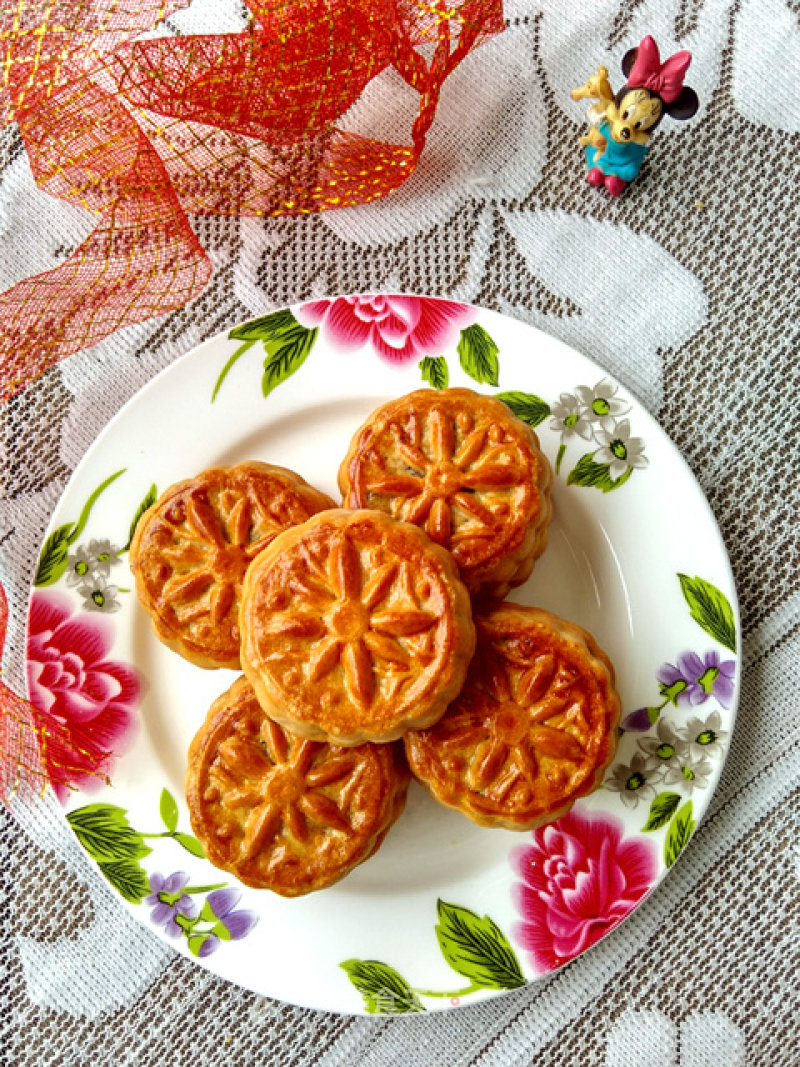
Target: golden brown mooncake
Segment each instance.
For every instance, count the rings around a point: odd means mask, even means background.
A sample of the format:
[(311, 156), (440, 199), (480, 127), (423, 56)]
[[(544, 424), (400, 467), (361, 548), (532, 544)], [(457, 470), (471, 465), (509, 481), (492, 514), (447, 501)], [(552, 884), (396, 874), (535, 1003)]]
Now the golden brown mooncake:
[(353, 438), (338, 475), (345, 507), (375, 508), (424, 528), (432, 539), (452, 552), (469, 592), (503, 598), (511, 587), (525, 581), (547, 544), (547, 531), (552, 512), (550, 497), (552, 471), (533, 430), (514, 415), (502, 401), (462, 388), (414, 391), (375, 410)]
[(252, 460), (230, 467), (211, 468), (169, 487), (139, 520), (130, 548), (130, 561), (139, 600), (150, 616), (156, 634), (164, 644), (194, 664), (206, 668), (240, 668), (239, 603), (244, 572), (253, 558), (282, 530), (302, 522), (316, 512), (333, 506), (333, 501), (291, 470)]
[(462, 692), (435, 726), (406, 734), (404, 741), (411, 770), (437, 800), (482, 825), (527, 831), (564, 815), (576, 799), (598, 787), (616, 749), (620, 711), (612, 664), (586, 631), (547, 612), (506, 602), (475, 619), (479, 642)]
[(398, 522), (380, 511), (334, 509), (315, 515), (303, 524), (280, 534), (253, 562), (245, 578), (241, 604), (242, 667), (266, 713), (301, 736), (349, 745), (393, 741), (410, 728), (433, 724), (460, 690), (474, 647), (475, 635), (469, 598), (449, 554), (433, 543), (418, 527)]
[(401, 745), (364, 745), (350, 748), (298, 738), (265, 715), (249, 683), (241, 677), (213, 703), (189, 750), (186, 791), (193, 832), (202, 843), (210, 861), (251, 887), (269, 889), (284, 896), (298, 896), (333, 884), (375, 853), (405, 805), (409, 776)]

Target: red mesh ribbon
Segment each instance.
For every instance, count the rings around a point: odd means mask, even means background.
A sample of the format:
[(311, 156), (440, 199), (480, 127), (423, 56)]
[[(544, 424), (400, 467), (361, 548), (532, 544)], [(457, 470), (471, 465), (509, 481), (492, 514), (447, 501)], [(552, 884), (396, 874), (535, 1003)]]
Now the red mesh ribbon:
[[(188, 213), (266, 215), (301, 214), (372, 201), (400, 185), (417, 165), (445, 78), (475, 45), (503, 28), (501, 0), (250, 0), (251, 19), (246, 33), (132, 40), (186, 0), (23, 0), (0, 11), (4, 74), (0, 104), (5, 121), (17, 119), (37, 183), (50, 194), (82, 205), (99, 216), (97, 228), (58, 268), (22, 282), (0, 296), (0, 399), (8, 399), (61, 358), (102, 339), (117, 328), (175, 309), (199, 294), (210, 277), (211, 267), (186, 218)], [(391, 66), (419, 93), (419, 110), (407, 145), (390, 144), (349, 133), (335, 124), (372, 78)]]
[[(252, 18), (244, 33), (134, 40), (188, 0), (19, 0), (0, 9), (0, 115), (4, 124), (17, 120), (37, 184), (52, 195), (81, 205), (99, 217), (95, 230), (65, 262), (0, 294), (0, 402), (10, 398), (64, 357), (99, 341), (118, 328), (178, 308), (200, 293), (210, 278), (211, 265), (188, 223), (187, 214), (292, 215), (360, 204), (384, 195), (404, 182), (418, 162), (445, 78), (475, 45), (503, 29), (502, 0), (248, 0)], [(361, 137), (335, 125), (373, 77), (392, 66), (419, 95), (419, 106), (407, 146)], [(26, 776), (29, 782), (44, 773), (36, 745), (45, 735), (36, 710), (0, 683), (0, 800)], [(52, 777), (57, 770), (52, 738), (45, 772)], [(0, 640), (4, 637), (7, 611), (1, 585)]]

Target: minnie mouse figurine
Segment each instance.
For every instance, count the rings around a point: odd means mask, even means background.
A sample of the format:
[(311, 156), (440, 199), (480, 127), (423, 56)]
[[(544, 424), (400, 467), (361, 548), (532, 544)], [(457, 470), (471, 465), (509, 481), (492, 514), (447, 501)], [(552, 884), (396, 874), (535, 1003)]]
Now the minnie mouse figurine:
[(571, 92), (572, 100), (597, 99), (588, 112), (591, 128), (588, 135), (580, 138), (588, 167), (587, 182), (594, 187), (604, 187), (615, 198), (638, 174), (649, 146), (651, 135), (665, 114), (674, 119), (685, 120), (693, 117), (699, 107), (696, 92), (682, 83), (692, 57), (688, 51), (677, 52), (662, 64), (656, 43), (651, 36), (645, 36), (638, 47), (627, 52), (622, 61), (622, 72), (627, 78), (627, 84), (615, 95), (611, 89), (606, 68), (601, 66), (585, 85)]

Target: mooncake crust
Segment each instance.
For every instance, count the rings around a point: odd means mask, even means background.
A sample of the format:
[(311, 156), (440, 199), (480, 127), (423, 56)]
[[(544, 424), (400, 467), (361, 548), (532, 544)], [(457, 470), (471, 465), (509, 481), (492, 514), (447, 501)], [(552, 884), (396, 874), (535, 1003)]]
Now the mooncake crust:
[(192, 828), (212, 864), (235, 875), (243, 884), (293, 898), (334, 884), (375, 853), (404, 808), (410, 776), (400, 744), (345, 747), (299, 738), (265, 715), (249, 683), (242, 676), (214, 702), (189, 748), (186, 790)]
[(346, 745), (397, 740), (407, 729), (434, 723), (460, 690), (476, 642), (469, 597), (449, 554), (429, 540), (423, 531), (378, 511), (333, 509), (313, 516), (303, 524), (279, 535), (253, 562), (244, 581), (241, 612), (243, 669), (266, 712), (293, 732), (314, 739), (328, 739)]
[(479, 643), (462, 692), (433, 727), (407, 733), (403, 741), (412, 772), (439, 802), (464, 814), (479, 825), (530, 831), (565, 814), (576, 800), (598, 787), (616, 749), (620, 708), (612, 663), (587, 631), (544, 610), (505, 602), (475, 619)]
[(138, 521), (130, 549), (130, 562), (139, 601), (150, 617), (155, 633), (165, 645), (195, 665), (208, 668), (240, 668), (239, 605), (244, 574), (252, 559), (280, 532), (333, 505), (332, 499), (307, 483), (301, 476), (286, 468), (255, 460), (227, 467), (213, 467), (169, 487)]
[(440, 390), (421, 389), (392, 401), (375, 410), (355, 434), (339, 470), (338, 480), (345, 507), (374, 508), (423, 528), (433, 540), (452, 552), (463, 580), (473, 596), (502, 599), (512, 587), (525, 582), (545, 548), (551, 513), (552, 470), (534, 431), (499, 400), (463, 387)]

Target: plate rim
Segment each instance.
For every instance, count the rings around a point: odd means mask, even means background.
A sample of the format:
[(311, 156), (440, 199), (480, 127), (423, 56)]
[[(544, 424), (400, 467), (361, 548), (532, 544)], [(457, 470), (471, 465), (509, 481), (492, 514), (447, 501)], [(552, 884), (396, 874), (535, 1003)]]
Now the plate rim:
[[(572, 345), (513, 315), (462, 301), (453, 302), (475, 310), (477, 319), (484, 323), (485, 318), (510, 321), (577, 357), (587, 366), (622, 386), (633, 402), (637, 420), (644, 416), (644, 429), (666, 447), (672, 463), (691, 484), (704, 505), (706, 524), (714, 535), (717, 562), (726, 577), (737, 639), (737, 648), (733, 654), (736, 665), (736, 683), (731, 706), (724, 711), (728, 717), (728, 736), (709, 786), (695, 830), (706, 817), (730, 751), (730, 740), (736, 725), (741, 686), (741, 619), (734, 573), (719, 524), (702, 487), (676, 444), (635, 393), (594, 359)], [(164, 367), (130, 397), (102, 428), (71, 473), (51, 512), (42, 540), (42, 546), (56, 529), (64, 505), (83, 473), (94, 462), (99, 448), (110, 431), (121, 423), (153, 393), (163, 388), (164, 380), (191, 362), (231, 340), (231, 331), (258, 321), (264, 316), (255, 316), (218, 333), (194, 346)], [(306, 1003), (290, 1000), (285, 1002), (346, 1015), (376, 1014), (360, 1007), (354, 999), (353, 1008)], [(511, 991), (486, 989), (478, 996), (450, 1004), (425, 1004), (425, 1009), (462, 1007)], [(399, 297), (420, 300), (446, 300), (450, 298), (409, 293), (367, 292), (343, 295), (350, 297)], [(660, 887), (669, 872), (667, 868), (660, 870), (644, 896), (624, 915), (622, 922)], [(525, 987), (535, 985), (587, 951), (599, 940), (552, 970), (525, 976)], [(33, 600), (37, 587), (32, 583), (29, 590), (24, 643), (27, 658), (31, 638), (30, 625)], [(140, 911), (136, 912), (131, 904), (129, 911), (152, 931), (153, 926)], [(260, 992), (247, 982), (225, 974), (225, 978), (244, 988)], [(292, 312), (312, 301), (300, 301), (275, 310)], [(78, 789), (70, 799), (96, 796)], [(74, 809), (71, 803), (61, 810), (65, 818)], [(160, 930), (155, 930), (161, 939), (176, 947)], [(336, 300), (339, 296), (314, 298), (322, 302)], [(484, 385), (477, 384), (477, 390), (490, 394)], [(282, 999), (279, 993), (262, 994)], [(420, 381), (415, 388), (425, 388)], [(530, 378), (536, 377), (532, 368)], [(399, 386), (405, 383), (398, 377)], [(270, 421), (268, 412), (264, 421)], [(219, 973), (209, 967), (210, 973)]]

